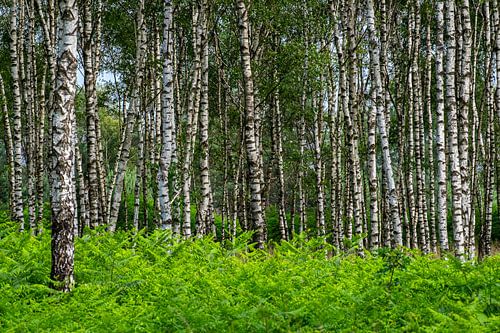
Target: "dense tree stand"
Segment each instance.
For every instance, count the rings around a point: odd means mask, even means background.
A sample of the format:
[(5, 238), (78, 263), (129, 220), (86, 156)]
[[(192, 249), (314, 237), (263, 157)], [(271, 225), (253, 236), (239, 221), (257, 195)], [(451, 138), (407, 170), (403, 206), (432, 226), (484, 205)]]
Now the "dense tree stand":
[(152, 1), (52, 0), (12, 0), (1, 4), (0, 78), (0, 183), (0, 207), (19, 230), (37, 237), (52, 229), (52, 273), (55, 287), (68, 292), (73, 285), (74, 240), (92, 233), (133, 231), (134, 235), (151, 235), (157, 228), (178, 239), (211, 238), (225, 246), (245, 236), (250, 248), (272, 249), (276, 244), (317, 238), (322, 247), (334, 246), (328, 255), (346, 252), (364, 256), (367, 251), (408, 248), (438, 256), (455, 255), (460, 261), (483, 260), (495, 253), (495, 242), (499, 240), (500, 168), (500, 12), (498, 0), (375, 1), (371, 0), (301, 0), (274, 2), (259, 0), (156, 0)]

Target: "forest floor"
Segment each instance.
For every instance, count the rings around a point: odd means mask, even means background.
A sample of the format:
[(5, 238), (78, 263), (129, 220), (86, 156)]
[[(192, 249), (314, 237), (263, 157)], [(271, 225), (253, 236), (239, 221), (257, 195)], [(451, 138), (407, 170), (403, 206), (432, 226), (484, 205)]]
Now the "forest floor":
[(325, 254), (332, 249), (322, 241), (298, 239), (273, 245), (273, 251), (251, 250), (248, 245), (249, 236), (245, 234), (235, 241), (223, 244), (207, 239), (180, 241), (161, 231), (147, 236), (121, 232), (112, 235), (97, 231), (90, 232), (76, 241), (75, 273), (76, 285), (71, 293), (61, 293), (50, 289), (50, 234), (34, 237), (26, 233), (21, 234), (1, 223), (0, 230), (0, 331), (11, 332), (136, 332), (333, 332), (383, 331), (388, 332), (500, 332), (500, 256), (496, 255), (479, 264), (459, 262), (452, 257), (434, 258), (406, 250), (380, 250), (360, 259), (353, 250), (328, 258)]

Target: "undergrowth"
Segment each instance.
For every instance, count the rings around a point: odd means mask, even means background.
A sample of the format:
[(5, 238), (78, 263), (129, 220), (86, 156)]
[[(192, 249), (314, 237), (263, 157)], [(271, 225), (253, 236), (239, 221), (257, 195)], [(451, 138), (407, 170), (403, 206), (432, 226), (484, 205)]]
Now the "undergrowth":
[(49, 288), (50, 254), (50, 234), (34, 237), (3, 226), (0, 232), (0, 329), (7, 332), (45, 331), (50, 332), (226, 332), (343, 332), (371, 331), (394, 332), (500, 332), (500, 256), (489, 258), (481, 264), (461, 263), (452, 258), (436, 259), (405, 250), (381, 250), (361, 258), (353, 254), (331, 255), (331, 248), (321, 240), (295, 240), (271, 245), (265, 250), (253, 250), (248, 244), (250, 237), (247, 233), (233, 242), (221, 244), (206, 238), (189, 241), (179, 241), (166, 232), (158, 231), (148, 235), (119, 232), (111, 236), (102, 230), (90, 231), (76, 242), (75, 275), (77, 286), (70, 294), (60, 293)]

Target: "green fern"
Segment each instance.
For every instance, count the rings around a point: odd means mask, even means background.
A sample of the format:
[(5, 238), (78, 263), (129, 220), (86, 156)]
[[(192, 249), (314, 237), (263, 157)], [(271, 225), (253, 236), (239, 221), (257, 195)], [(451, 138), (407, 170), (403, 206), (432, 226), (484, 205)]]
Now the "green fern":
[(129, 331), (244, 332), (276, 331), (280, 332), (355, 331), (470, 331), (477, 332), (498, 331), (500, 302), (500, 256), (492, 257), (479, 264), (463, 263), (448, 259), (436, 259), (403, 249), (391, 250), (383, 249), (360, 259), (354, 247), (351, 254), (330, 255), (334, 249), (323, 239), (297, 237), (293, 240), (270, 244), (265, 250), (256, 250), (251, 242), (252, 233), (245, 233), (231, 241), (215, 242), (209, 237), (185, 241), (166, 231), (155, 231), (147, 235), (141, 231), (110, 234), (103, 229), (89, 230), (76, 241), (75, 273), (77, 286), (69, 295), (49, 289), (50, 253), (50, 236), (48, 232), (35, 238), (5, 223), (0, 244), (0, 326), (2, 331), (89, 332)]

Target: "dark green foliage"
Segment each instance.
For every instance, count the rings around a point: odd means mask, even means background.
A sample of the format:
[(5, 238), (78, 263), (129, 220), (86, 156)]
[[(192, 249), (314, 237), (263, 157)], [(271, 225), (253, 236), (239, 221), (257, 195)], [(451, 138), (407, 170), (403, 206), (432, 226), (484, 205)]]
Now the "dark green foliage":
[(112, 236), (103, 230), (94, 230), (77, 240), (75, 269), (77, 285), (73, 292), (66, 294), (49, 289), (50, 245), (49, 233), (35, 238), (2, 224), (0, 235), (0, 326), (4, 331), (21, 332), (33, 331), (70, 332), (185, 331), (189, 332), (340, 331), (410, 331), (491, 332), (500, 330), (500, 289), (498, 278), (500, 274), (500, 256), (489, 258), (480, 264), (461, 263), (452, 258), (440, 260), (401, 251), (381, 251), (364, 259), (354, 255), (330, 256), (330, 246), (317, 238), (305, 242), (300, 236), (294, 241), (275, 244), (265, 251), (253, 250), (248, 244), (251, 235), (244, 234), (234, 242), (216, 243), (206, 238), (183, 242), (162, 231), (148, 235), (119, 232)]

